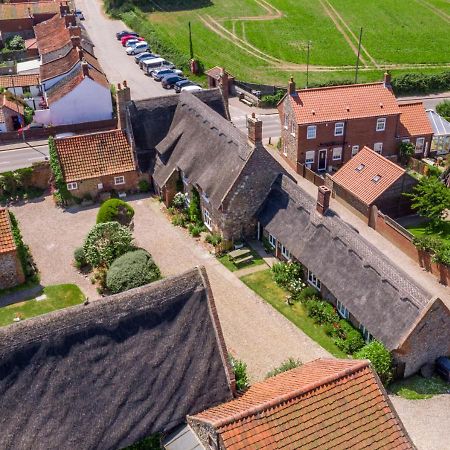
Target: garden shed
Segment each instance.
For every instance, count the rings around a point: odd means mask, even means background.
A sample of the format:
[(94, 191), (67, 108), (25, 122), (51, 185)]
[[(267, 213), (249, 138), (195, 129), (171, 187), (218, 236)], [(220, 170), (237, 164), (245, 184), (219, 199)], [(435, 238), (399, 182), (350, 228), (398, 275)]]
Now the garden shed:
[(445, 119), (433, 110), (429, 108), (426, 112), (432, 126), (434, 135), (431, 146), (431, 152), (435, 155), (444, 155), (450, 152), (450, 122)]

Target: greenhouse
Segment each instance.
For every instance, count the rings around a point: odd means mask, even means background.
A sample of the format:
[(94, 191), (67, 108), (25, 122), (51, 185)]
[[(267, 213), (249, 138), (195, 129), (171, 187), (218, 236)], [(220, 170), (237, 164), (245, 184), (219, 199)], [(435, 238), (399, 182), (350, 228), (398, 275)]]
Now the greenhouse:
[(427, 114), (433, 129), (434, 135), (431, 146), (431, 152), (437, 155), (442, 155), (450, 153), (450, 122), (446, 120), (438, 114), (432, 109), (427, 109)]

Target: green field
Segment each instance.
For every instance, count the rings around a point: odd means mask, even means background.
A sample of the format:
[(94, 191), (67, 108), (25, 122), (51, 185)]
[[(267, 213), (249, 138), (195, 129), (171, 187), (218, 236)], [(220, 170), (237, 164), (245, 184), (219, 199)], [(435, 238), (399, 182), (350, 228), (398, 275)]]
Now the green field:
[[(180, 55), (189, 56), (188, 23), (191, 21), (194, 53), (206, 69), (219, 64), (239, 79), (279, 85), (285, 85), (289, 75), (294, 75), (301, 86), (305, 81), (305, 70), (307, 41), (311, 41), (310, 70), (310, 81), (320, 83), (330, 80), (346, 80), (354, 78), (354, 66), (356, 59), (359, 30), (363, 26), (363, 34), (360, 73), (360, 81), (380, 80), (383, 72), (388, 69), (395, 75), (407, 72), (438, 72), (450, 68), (450, 57), (448, 35), (450, 27), (450, 2), (446, 0), (295, 0), (160, 0), (145, 2), (135, 0), (135, 4), (146, 4), (145, 14), (152, 32), (168, 47), (174, 48)], [(129, 25), (136, 21), (136, 12), (127, 12), (121, 16)]]

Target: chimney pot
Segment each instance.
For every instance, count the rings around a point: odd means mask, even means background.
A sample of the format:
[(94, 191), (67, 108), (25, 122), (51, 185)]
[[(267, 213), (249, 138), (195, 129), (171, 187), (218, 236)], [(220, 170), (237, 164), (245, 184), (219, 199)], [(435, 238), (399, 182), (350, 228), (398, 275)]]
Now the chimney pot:
[(87, 62), (83, 60), (81, 63), (81, 66), (84, 78), (89, 76), (89, 66)]
[(288, 94), (290, 95), (294, 95), (296, 92), (296, 85), (293, 77), (290, 77), (290, 79), (288, 85)]
[(318, 194), (316, 206), (316, 209), (320, 214), (325, 215), (327, 211), (329, 208), (330, 199), (331, 195), (331, 190), (327, 187), (323, 185), (318, 188)]
[(117, 90), (120, 91), (121, 89), (121, 83), (118, 83), (117, 86)]
[(262, 144), (262, 122), (260, 119), (256, 118), (255, 113), (252, 113), (251, 118), (250, 116), (247, 120), (248, 136), (249, 141), (253, 144), (257, 145), (258, 144)]
[(125, 80), (124, 79), (123, 84), (124, 88), (127, 88), (127, 81)]
[(385, 72), (384, 75), (384, 87), (391, 87), (391, 74), (390, 74), (387, 72)]

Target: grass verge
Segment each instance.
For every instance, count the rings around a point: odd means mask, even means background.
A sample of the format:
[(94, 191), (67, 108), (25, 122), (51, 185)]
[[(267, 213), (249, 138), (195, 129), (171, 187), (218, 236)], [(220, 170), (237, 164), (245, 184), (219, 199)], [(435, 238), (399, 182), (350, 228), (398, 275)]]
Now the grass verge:
[(48, 297), (44, 300), (40, 300), (32, 299), (6, 306), (0, 309), (0, 326), (5, 326), (14, 323), (14, 318), (19, 317), (23, 320), (57, 310), (82, 303), (86, 298), (77, 285), (67, 284), (62, 285), (48, 286), (44, 288), (43, 293)]
[(409, 400), (414, 400), (427, 399), (435, 396), (433, 395), (450, 393), (450, 384), (441, 379), (440, 377), (436, 376), (427, 379), (419, 375), (414, 375), (405, 379), (394, 382), (389, 386), (389, 391), (394, 394)]
[(305, 307), (299, 302), (291, 306), (286, 303), (286, 299), (288, 292), (276, 285), (272, 278), (270, 269), (258, 272), (242, 277), (241, 280), (250, 288), (293, 323), (318, 344), (337, 358), (345, 358), (348, 356), (343, 352), (334, 344), (333, 339), (326, 334), (323, 328), (308, 317)]
[(432, 236), (441, 240), (446, 244), (450, 245), (450, 223), (445, 223), (442, 227), (440, 231), (433, 232), (429, 229), (426, 224), (419, 225), (406, 227), (408, 231), (412, 233), (416, 237), (428, 236)]

